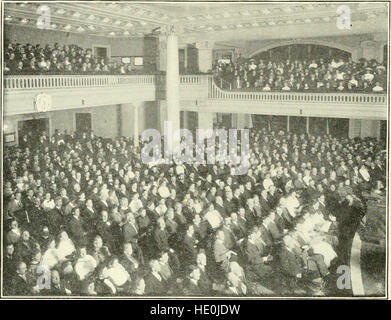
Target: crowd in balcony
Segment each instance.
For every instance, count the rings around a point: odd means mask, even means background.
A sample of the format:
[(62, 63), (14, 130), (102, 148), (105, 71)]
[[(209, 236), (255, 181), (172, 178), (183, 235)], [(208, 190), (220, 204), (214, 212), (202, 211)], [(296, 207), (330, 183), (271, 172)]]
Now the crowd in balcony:
[(253, 90), (269, 92), (269, 91), (294, 92), (349, 92), (372, 93), (384, 93), (387, 89), (387, 79), (386, 66), (374, 60), (361, 59), (356, 63), (350, 58), (346, 59), (340, 58), (325, 58), (301, 60), (283, 60), (278, 61), (272, 58), (267, 59), (249, 58), (244, 58), (240, 55), (235, 61), (225, 59), (221, 59), (215, 62), (213, 69), (217, 82), (222, 88), (234, 90)]
[(34, 45), (29, 43), (24, 45), (19, 43), (14, 43), (10, 42), (5, 45), (4, 58), (4, 75), (31, 75), (54, 74), (75, 75), (84, 74), (88, 75), (115, 74), (123, 75), (132, 74), (141, 74), (152, 73), (153, 71), (146, 67), (141, 70), (133, 68), (131, 63), (119, 63), (108, 58), (95, 56), (90, 48), (84, 49), (81, 47), (73, 44), (67, 45), (61, 45), (56, 42), (53, 46), (47, 45), (43, 47), (39, 44)]
[(4, 151), (4, 295), (71, 295), (201, 296), (220, 295), (236, 296), (285, 295), (329, 295), (335, 280), (337, 266), (349, 264), (349, 245), (365, 211), (365, 192), (385, 194), (386, 155), (375, 139), (352, 140), (328, 136), (297, 135), (291, 132), (274, 132), (264, 128), (251, 131), (250, 168), (245, 175), (229, 176), (230, 165), (223, 163), (212, 165), (147, 165), (140, 160), (140, 147), (134, 147), (131, 138), (102, 139), (91, 132), (77, 133), (55, 132), (53, 136), (25, 134), (19, 146)]

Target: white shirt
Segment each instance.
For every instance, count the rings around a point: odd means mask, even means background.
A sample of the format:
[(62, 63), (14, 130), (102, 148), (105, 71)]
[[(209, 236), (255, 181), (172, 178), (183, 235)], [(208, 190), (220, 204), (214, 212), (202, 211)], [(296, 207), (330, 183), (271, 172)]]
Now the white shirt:
[(266, 178), (263, 182), (263, 186), (265, 190), (268, 190), (270, 186), (273, 186), (274, 185), (273, 181), (269, 178)]
[(75, 266), (75, 271), (78, 276), (82, 281), (84, 279), (86, 275), (95, 270), (97, 263), (95, 259), (90, 255), (86, 255), (85, 257), (81, 258), (78, 259)]
[(168, 188), (165, 186), (161, 186), (158, 190), (159, 195), (163, 198), (168, 198), (170, 196), (170, 192)]

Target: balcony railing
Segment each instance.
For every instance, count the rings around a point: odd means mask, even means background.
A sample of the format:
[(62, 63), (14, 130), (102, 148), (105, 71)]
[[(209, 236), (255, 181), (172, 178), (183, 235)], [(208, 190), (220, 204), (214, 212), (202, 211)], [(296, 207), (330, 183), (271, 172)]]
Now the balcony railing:
[[(56, 89), (82, 87), (102, 87), (107, 86), (130, 85), (144, 86), (153, 85), (165, 85), (165, 77), (158, 75), (68, 75), (43, 75), (37, 76), (33, 75), (31, 76), (8, 76), (4, 78), (4, 89), (9, 90), (43, 89)], [(197, 75), (180, 75), (180, 85), (197, 85), (201, 84), (201, 76)]]
[(243, 101), (281, 102), (312, 103), (317, 102), (322, 103), (367, 104), (376, 104), (383, 105), (387, 103), (387, 98), (386, 94), (372, 94), (350, 93), (311, 93), (289, 92), (258, 92), (246, 91), (230, 91), (221, 89), (217, 86), (212, 78), (209, 78), (209, 85), (208, 98), (216, 100)]
[[(387, 94), (381, 94), (339, 93), (311, 93), (289, 92), (273, 92), (237, 91), (223, 90), (216, 85), (212, 76), (206, 75), (180, 75), (180, 86), (205, 86), (205, 95), (207, 90), (208, 98), (212, 100), (247, 101), (277, 102), (308, 103), (320, 103), (333, 104), (337, 103), (352, 104), (386, 105), (387, 101)], [(38, 76), (32, 75), (30, 76), (8, 76), (4, 78), (4, 89), (7, 91), (18, 91), (23, 90), (77, 88), (94, 87), (127, 86), (127, 85), (140, 86), (157, 87), (164, 88), (165, 84), (165, 76), (161, 75), (56, 75)]]

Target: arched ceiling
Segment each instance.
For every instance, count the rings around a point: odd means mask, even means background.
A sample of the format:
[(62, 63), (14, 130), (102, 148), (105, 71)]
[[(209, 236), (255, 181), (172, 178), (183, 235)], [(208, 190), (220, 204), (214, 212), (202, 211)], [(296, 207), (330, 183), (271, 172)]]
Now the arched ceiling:
[(388, 4), (375, 2), (361, 3), (347, 3), (352, 13), (352, 29), (341, 31), (336, 27), (337, 9), (344, 2), (306, 2), (280, 3), (276, 2), (260, 3), (248, 2), (226, 4), (222, 2), (206, 3), (178, 3), (96, 2), (92, 3), (82, 2), (71, 2), (33, 3), (29, 2), (15, 3), (9, 2), (4, 4), (4, 23), (13, 24), (37, 28), (38, 10), (39, 6), (45, 5), (49, 7), (51, 16), (50, 28), (59, 31), (109, 37), (138, 37), (156, 33), (161, 27), (173, 25), (179, 26), (181, 43), (187, 43), (205, 40), (226, 41), (241, 39), (249, 40), (291, 37), (293, 36), (302, 37), (331, 35), (335, 33), (339, 35), (384, 32), (388, 31)]

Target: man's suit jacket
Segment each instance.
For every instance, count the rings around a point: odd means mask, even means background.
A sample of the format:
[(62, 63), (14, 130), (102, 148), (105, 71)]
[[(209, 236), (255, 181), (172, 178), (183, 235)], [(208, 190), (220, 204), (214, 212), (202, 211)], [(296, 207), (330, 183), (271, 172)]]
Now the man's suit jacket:
[(197, 285), (190, 280), (191, 279), (186, 279), (184, 282), (183, 287), (183, 291), (184, 295), (189, 296), (201, 296), (203, 293), (199, 287), (199, 286), (198, 282)]
[(166, 294), (166, 284), (162, 277), (161, 281), (160, 281), (150, 272), (145, 278), (145, 293), (146, 295), (155, 296), (160, 296)]
[(129, 259), (127, 256), (123, 255), (122, 255), (119, 262), (126, 270), (131, 276), (132, 277), (139, 269), (140, 268), (136, 268), (136, 262), (139, 266), (140, 264), (140, 262), (134, 257), (131, 258), (133, 259)]
[(224, 243), (221, 242), (216, 240), (214, 244), (214, 253), (215, 261), (218, 263), (220, 263), (224, 261), (227, 261), (226, 257), (226, 253), (230, 250), (229, 249), (225, 247)]
[(47, 221), (49, 229), (53, 234), (57, 234), (61, 229), (65, 222), (65, 217), (64, 217), (62, 209), (56, 207), (50, 211), (47, 215)]
[(198, 281), (198, 285), (203, 295), (209, 295), (211, 294), (212, 286), (212, 282), (207, 272), (200, 269), (200, 278)]
[(156, 248), (161, 249), (169, 249), (168, 236), (166, 229), (162, 230), (159, 228), (155, 228), (154, 232), (153, 233), (153, 237), (155, 242)]
[(264, 263), (262, 256), (263, 256), (263, 248), (261, 248), (255, 244), (247, 240), (245, 240), (246, 242), (244, 245), (244, 247), (248, 262), (252, 265), (263, 265)]
[(271, 247), (273, 244), (273, 239), (268, 229), (263, 225), (262, 225), (259, 227), (261, 232), (261, 237), (262, 239), (268, 247)]
[(280, 264), (284, 273), (285, 273), (293, 277), (294, 277), (298, 274), (302, 273), (302, 259), (293, 252), (289, 250), (284, 246), (280, 249), (279, 254)]
[(191, 237), (187, 234), (186, 234), (183, 239), (183, 253), (182, 260), (186, 265), (190, 264), (195, 263), (197, 252), (195, 240), (197, 240), (193, 237), (195, 236)]
[(16, 273), (15, 274), (12, 280), (11, 287), (11, 294), (17, 296), (27, 296), (31, 294), (31, 289), (29, 284), (28, 281), (24, 280), (21, 276)]
[(268, 200), (267, 200), (261, 196), (259, 199), (261, 210), (263, 214), (265, 214), (269, 213), (270, 209), (271, 209)]
[(274, 240), (278, 240), (282, 238), (283, 236), (283, 234), (276, 224), (276, 223), (272, 221), (272, 222), (269, 223), (267, 228), (271, 235), (273, 239)]
[(76, 246), (84, 245), (86, 244), (85, 231), (82, 224), (81, 218), (80, 217), (78, 221), (73, 215), (72, 217), (68, 223), (67, 228), (70, 238), (74, 241)]
[(136, 223), (134, 224), (129, 223), (131, 222), (126, 222), (122, 227), (123, 239), (125, 244), (126, 243), (135, 242), (138, 236), (139, 229)]

